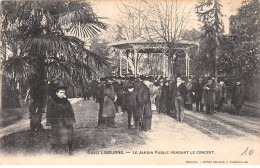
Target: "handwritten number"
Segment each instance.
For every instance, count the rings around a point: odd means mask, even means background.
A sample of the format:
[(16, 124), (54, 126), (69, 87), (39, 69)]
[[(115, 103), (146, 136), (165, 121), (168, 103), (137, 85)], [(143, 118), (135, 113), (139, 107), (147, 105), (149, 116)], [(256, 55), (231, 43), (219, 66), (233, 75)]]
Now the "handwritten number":
[[(248, 147), (247, 148), (241, 155), (247, 155)], [(252, 148), (248, 153), (250, 155), (252, 155), (254, 151)]]
[(253, 149), (249, 151), (249, 155), (252, 155), (254, 151), (253, 150)]

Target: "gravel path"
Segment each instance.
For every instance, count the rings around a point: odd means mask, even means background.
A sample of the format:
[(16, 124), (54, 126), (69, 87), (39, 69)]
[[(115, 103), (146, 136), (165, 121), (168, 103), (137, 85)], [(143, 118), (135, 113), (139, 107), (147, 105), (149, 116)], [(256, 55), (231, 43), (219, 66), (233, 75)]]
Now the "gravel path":
[[(241, 116), (231, 115), (227, 113), (217, 113), (210, 115), (203, 113), (197, 113), (193, 111), (185, 111), (184, 123), (180, 123), (168, 116), (163, 114), (159, 114), (155, 111), (153, 112), (152, 125), (152, 131), (148, 132), (140, 132), (136, 130), (129, 130), (127, 127), (127, 114), (120, 111), (116, 115), (116, 122), (119, 128), (113, 128), (97, 127), (98, 104), (92, 100), (86, 101), (79, 99), (71, 99), (76, 119), (76, 123), (74, 127), (75, 133), (75, 150), (74, 154), (75, 158), (80, 157), (88, 157), (78, 162), (72, 159), (70, 163), (75, 164), (81, 163), (98, 164), (104, 164), (113, 161), (114, 164), (120, 164), (124, 163), (135, 164), (139, 164), (145, 162), (149, 162), (149, 164), (167, 163), (174, 164), (182, 164), (189, 160), (195, 160), (199, 158), (203, 159), (202, 155), (190, 155), (183, 153), (178, 155), (173, 152), (188, 151), (212, 151), (211, 154), (202, 154), (210, 160), (216, 156), (227, 159), (232, 156), (233, 150), (239, 159), (242, 153), (247, 147), (254, 149), (254, 155), (259, 158), (260, 152), (256, 149), (260, 147), (259, 139), (260, 131), (260, 118), (247, 116)], [(22, 138), (16, 138), (18, 133), (25, 135), (29, 127), (29, 120), (25, 119), (15, 124), (1, 130), (1, 135), (8, 135), (1, 139), (2, 142), (8, 137), (16, 142), (9, 143), (1, 143), (1, 150), (8, 153), (25, 154), (29, 157), (33, 157), (31, 154), (43, 155), (48, 158), (49, 157), (59, 159), (54, 164), (60, 159), (64, 158), (64, 155), (50, 155), (50, 146), (47, 135), (49, 126), (41, 136), (39, 141), (32, 140), (34, 143), (27, 144), (26, 137)], [(104, 154), (104, 152), (112, 152), (114, 151), (120, 151), (124, 154), (117, 153), (111, 154)], [(133, 154), (140, 152), (151, 154)], [(168, 152), (172, 152), (172, 154), (163, 155)], [(145, 160), (140, 161), (140, 156)], [(131, 155), (131, 161), (127, 160)], [(45, 118), (42, 123), (45, 125)], [(34, 146), (29, 144), (38, 144)], [(121, 160), (112, 160), (116, 158)], [(160, 159), (165, 160), (162, 163)], [(68, 164), (65, 160), (64, 164)]]

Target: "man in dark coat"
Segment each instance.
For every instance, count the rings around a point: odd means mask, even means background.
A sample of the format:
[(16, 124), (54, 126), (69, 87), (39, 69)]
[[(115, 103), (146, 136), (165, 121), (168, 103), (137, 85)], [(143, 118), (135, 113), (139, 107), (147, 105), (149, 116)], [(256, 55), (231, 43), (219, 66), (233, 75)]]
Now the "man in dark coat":
[(194, 96), (196, 104), (196, 111), (198, 112), (200, 112), (198, 111), (203, 112), (202, 95), (203, 97), (203, 85), (204, 87), (203, 78), (202, 80), (201, 76), (195, 84), (194, 87), (194, 91), (195, 95)]
[(143, 77), (143, 83), (142, 81), (138, 81), (135, 86), (135, 88), (137, 92), (137, 112), (136, 116), (137, 118), (137, 122), (136, 126), (138, 127), (139, 126), (138, 123), (141, 124), (141, 130), (143, 131), (147, 131), (151, 130), (151, 125), (152, 113), (151, 106), (150, 91), (147, 85), (149, 81), (148, 78)]
[(118, 106), (120, 106), (122, 109), (122, 103), (123, 105), (122, 100), (123, 102), (124, 87), (122, 81), (122, 77), (119, 76), (117, 79), (117, 84), (118, 82), (117, 89), (114, 91), (116, 91), (117, 97), (118, 97), (116, 102)]
[(170, 110), (173, 118), (176, 118), (176, 114), (175, 101), (176, 92), (177, 88), (176, 79), (173, 77), (172, 81), (171, 81), (169, 89), (170, 99), (170, 104), (169, 102), (170, 106)]
[(93, 100), (96, 100), (97, 96), (97, 92), (99, 83), (96, 79), (93, 79), (91, 82), (91, 94), (93, 98)]
[(214, 112), (214, 106), (216, 103), (216, 95), (217, 87), (215, 83), (212, 78), (208, 78), (208, 83), (203, 86), (203, 91), (204, 89), (203, 96), (203, 103), (206, 107), (206, 110), (207, 114), (213, 114)]
[(183, 122), (184, 118), (184, 104), (185, 96), (186, 98), (188, 92), (185, 83), (184, 85), (184, 81), (179, 77), (177, 77), (177, 88), (175, 94), (175, 104), (177, 120), (180, 122)]
[[(120, 86), (119, 82), (116, 80), (113, 81), (112, 85), (117, 96), (119, 92)], [(116, 111), (118, 112), (118, 106), (119, 106), (118, 101), (115, 102), (114, 104), (115, 104)], [(117, 99), (118, 100), (118, 99)]]
[(66, 87), (61, 84), (57, 87), (56, 92), (56, 94), (48, 101), (46, 118), (47, 120), (46, 124), (47, 126), (51, 126), (50, 141), (52, 149), (55, 150), (56, 145), (61, 144), (68, 144), (69, 152), (69, 154), (72, 154), (72, 148), (74, 136), (73, 125), (75, 123), (75, 119), (74, 112), (72, 108), (71, 104), (67, 98), (66, 99), (65, 91)]
[(244, 95), (245, 97), (244, 87), (241, 83), (240, 80), (237, 80), (232, 92), (232, 98), (231, 103), (235, 106), (236, 112), (236, 113), (241, 115), (242, 114), (241, 110), (242, 106), (244, 103)]
[(192, 77), (191, 77), (187, 79), (188, 81), (186, 85), (186, 86), (188, 93), (186, 97), (185, 104), (187, 109), (192, 110), (193, 98), (194, 86)]
[(130, 129), (132, 125), (131, 122), (131, 118), (136, 119), (136, 113), (137, 103), (136, 101), (137, 95), (134, 89), (134, 85), (131, 83), (129, 83), (127, 87), (128, 88), (125, 94), (125, 104), (126, 102), (125, 106), (128, 116), (128, 128)]
[(217, 110), (222, 112), (223, 108), (222, 110), (224, 102), (228, 101), (226, 100), (227, 96), (227, 86), (225, 84), (223, 79), (221, 78), (220, 77), (219, 82), (217, 89), (218, 87), (217, 94), (217, 98), (216, 98), (218, 103), (218, 107)]
[(91, 87), (90, 83), (88, 82), (87, 82), (84, 87), (83, 92), (84, 90), (83, 95), (84, 100), (86, 100), (86, 96), (88, 101), (89, 99), (90, 101), (91, 93), (92, 91), (90, 90), (92, 90)]
[(170, 95), (169, 97), (169, 86), (167, 81), (165, 81), (164, 80), (163, 85), (161, 89), (161, 93), (159, 101), (159, 113), (163, 113), (167, 114), (169, 113), (168, 104), (170, 103), (168, 103)]
[(104, 97), (104, 92), (105, 78), (101, 78), (100, 81), (99, 86), (98, 84), (97, 95), (96, 102), (100, 103), (99, 104), (99, 108), (98, 119), (98, 125), (104, 124), (104, 120), (102, 116), (103, 103)]
[(125, 99), (125, 94), (127, 91), (127, 87), (130, 81), (128, 78), (123, 78), (122, 81), (121, 87), (123, 88), (122, 91), (123, 91), (122, 96), (121, 104), (122, 102), (121, 107), (121, 109), (123, 112), (126, 111), (125, 106), (126, 105), (125, 102), (126, 104)]

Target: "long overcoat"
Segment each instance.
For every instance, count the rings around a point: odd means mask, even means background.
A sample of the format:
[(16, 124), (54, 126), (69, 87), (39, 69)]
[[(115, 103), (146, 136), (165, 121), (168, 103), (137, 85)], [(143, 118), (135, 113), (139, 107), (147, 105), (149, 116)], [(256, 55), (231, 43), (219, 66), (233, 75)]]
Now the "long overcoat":
[(227, 86), (223, 83), (224, 84), (219, 84), (217, 88), (217, 92), (216, 97), (217, 103), (220, 103), (221, 98), (225, 98), (223, 99), (226, 100), (227, 94)]
[(90, 97), (91, 95), (92, 89), (90, 83), (87, 83), (84, 88), (83, 98), (84, 97)]
[(205, 85), (202, 81), (201, 83), (197, 82), (194, 84), (194, 90), (195, 94), (194, 97), (195, 101), (201, 101), (202, 100), (203, 92), (203, 86)]
[(98, 86), (97, 93), (96, 102), (100, 103), (99, 104), (99, 108), (98, 119), (98, 123), (99, 125), (104, 123), (104, 120), (102, 116), (103, 107), (104, 93), (104, 83), (102, 82), (100, 82)]
[[(142, 117), (144, 114), (144, 106), (145, 104), (149, 104), (149, 102), (151, 107), (150, 92), (149, 88), (141, 81), (136, 81), (134, 84), (134, 91), (136, 95), (137, 111), (137, 112), (136, 116), (138, 117)], [(145, 117), (150, 117), (152, 116), (152, 112), (147, 109), (145, 110), (147, 110), (145, 115)]]
[(125, 96), (126, 104), (126, 110), (128, 111), (132, 111), (136, 109), (136, 103), (137, 105), (136, 100), (136, 92), (126, 92)]
[(91, 83), (91, 94), (95, 99), (97, 95), (97, 93), (99, 82), (97, 80), (93, 80)]
[(175, 99), (177, 88), (177, 86), (176, 81), (172, 81), (170, 85), (169, 90), (170, 104), (170, 110), (175, 110)]
[[(145, 84), (141, 82), (139, 86), (139, 88), (137, 92), (137, 106), (139, 106), (138, 110), (139, 114), (143, 112), (143, 118), (150, 118), (152, 117), (151, 102), (150, 94), (150, 90)], [(143, 107), (146, 106), (146, 108)]]
[(137, 92), (135, 91), (132, 92), (126, 91), (125, 96), (125, 107), (128, 112), (133, 112), (133, 117), (136, 118), (137, 103), (136, 98), (137, 100)]
[(116, 94), (112, 85), (110, 84), (106, 84), (104, 87), (104, 99), (103, 104), (102, 117), (115, 117), (116, 110), (115, 107), (114, 102)]
[(169, 108), (170, 97), (169, 90), (169, 86), (163, 85), (161, 89), (161, 91), (159, 103), (159, 112), (165, 113), (168, 112)]
[[(210, 106), (215, 105), (216, 101), (216, 94), (217, 88), (215, 83), (209, 84), (208, 83), (204, 85), (203, 88), (204, 92), (203, 93), (203, 98), (202, 102), (204, 105), (208, 105)], [(210, 88), (208, 89), (210, 90), (206, 90), (206, 87)]]
[(67, 144), (68, 142), (73, 140), (74, 135), (73, 128), (73, 124), (75, 123), (75, 119), (74, 112), (70, 103), (67, 98), (63, 98), (63, 99), (55, 97), (51, 99), (50, 99), (47, 106), (46, 120), (47, 120), (46, 124), (47, 126), (51, 126), (51, 133), (50, 138), (51, 144)]
[(188, 93), (186, 99), (185, 104), (192, 104), (193, 97), (193, 93), (192, 95), (194, 88), (193, 83), (192, 82), (188, 82), (186, 85), (186, 86)]
[(241, 83), (240, 85), (235, 85), (232, 92), (232, 98), (231, 103), (234, 104), (235, 107), (240, 108), (241, 108), (244, 103), (244, 98), (245, 94), (244, 91), (244, 87)]

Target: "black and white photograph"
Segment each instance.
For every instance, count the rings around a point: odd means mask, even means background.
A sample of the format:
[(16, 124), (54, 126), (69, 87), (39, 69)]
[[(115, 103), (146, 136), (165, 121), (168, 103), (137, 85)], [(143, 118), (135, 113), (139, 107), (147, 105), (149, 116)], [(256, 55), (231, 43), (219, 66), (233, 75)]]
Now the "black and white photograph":
[(1, 0), (0, 5), (0, 147), (0, 165), (231, 165), (260, 165), (260, 4), (260, 0), (66, 0)]

